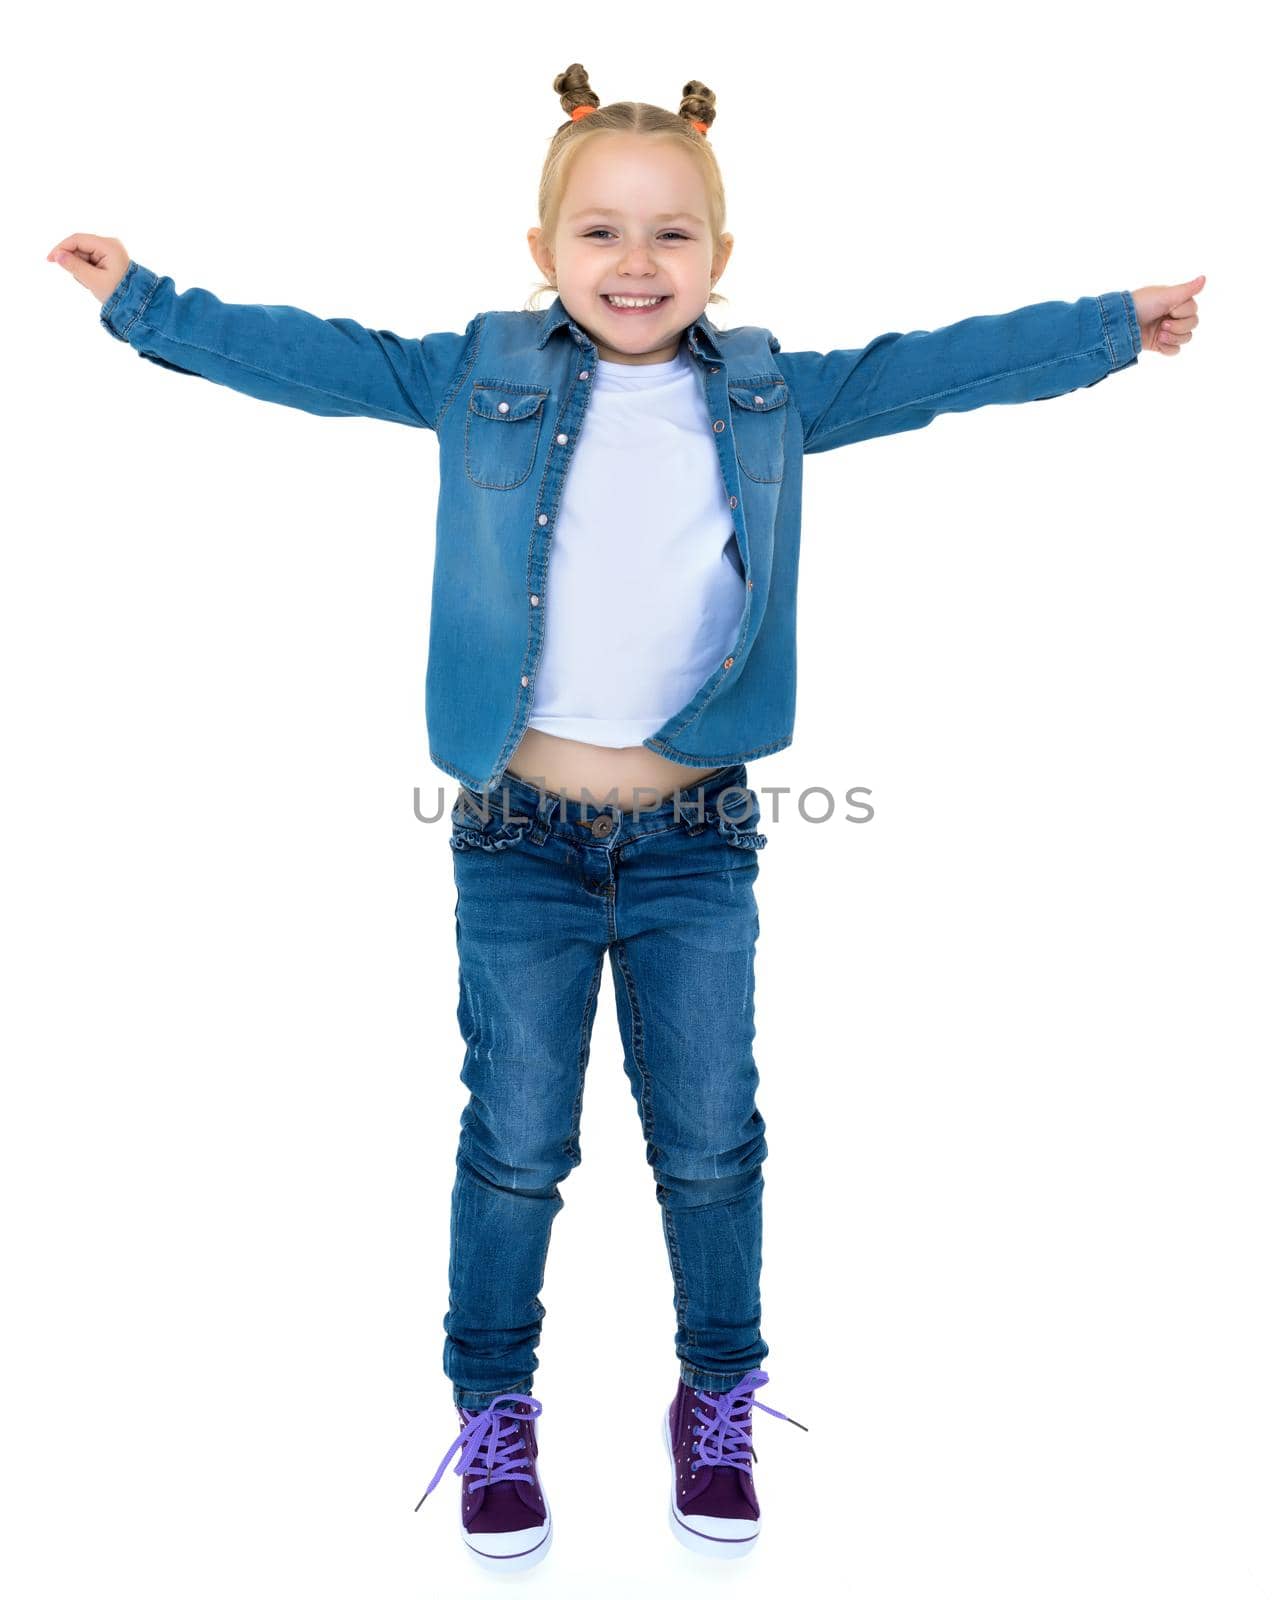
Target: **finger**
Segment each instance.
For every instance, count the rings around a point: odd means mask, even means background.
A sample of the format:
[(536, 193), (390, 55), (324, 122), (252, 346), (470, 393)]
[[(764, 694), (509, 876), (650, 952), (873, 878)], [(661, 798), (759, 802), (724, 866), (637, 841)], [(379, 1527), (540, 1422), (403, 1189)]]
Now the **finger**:
[(1180, 334), (1164, 330), (1159, 333), (1159, 343), (1164, 346), (1169, 347), (1179, 346), (1189, 341), (1192, 336), (1190, 333)]
[(1163, 319), (1160, 325), (1162, 329), (1166, 328), (1176, 332), (1187, 332), (1198, 325), (1198, 316), (1176, 318), (1170, 317)]
[(80, 281), (87, 284), (96, 276), (102, 274), (107, 258), (105, 254), (91, 253), (84, 250), (71, 250), (56, 248), (46, 258), (73, 273)]
[(1198, 310), (1196, 302), (1194, 298), (1181, 302), (1170, 308), (1171, 313), (1184, 316), (1193, 314)]
[(99, 264), (106, 254), (104, 246), (106, 242), (101, 236), (80, 233), (69, 235), (52, 248), (47, 259), (55, 259), (58, 252), (63, 251), (76, 255), (94, 265)]

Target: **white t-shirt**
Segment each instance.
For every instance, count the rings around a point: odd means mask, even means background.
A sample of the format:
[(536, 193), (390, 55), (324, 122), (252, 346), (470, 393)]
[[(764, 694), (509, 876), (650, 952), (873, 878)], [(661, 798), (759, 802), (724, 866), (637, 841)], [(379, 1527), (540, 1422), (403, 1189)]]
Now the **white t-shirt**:
[(563, 737), (610, 747), (637, 746), (683, 706), (733, 649), (744, 605), (745, 581), (700, 379), (684, 344), (676, 358), (664, 363), (634, 365), (598, 360), (583, 426), (568, 471), (552, 539), (544, 595), (544, 637), (529, 726)]

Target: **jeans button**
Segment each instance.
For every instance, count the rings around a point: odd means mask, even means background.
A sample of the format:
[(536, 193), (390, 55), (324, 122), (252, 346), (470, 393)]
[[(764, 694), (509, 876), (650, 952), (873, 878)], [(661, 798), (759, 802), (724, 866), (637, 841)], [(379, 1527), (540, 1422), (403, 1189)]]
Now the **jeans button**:
[(602, 838), (612, 831), (614, 824), (614, 817), (610, 814), (603, 814), (596, 817), (590, 825), (590, 831), (597, 839)]

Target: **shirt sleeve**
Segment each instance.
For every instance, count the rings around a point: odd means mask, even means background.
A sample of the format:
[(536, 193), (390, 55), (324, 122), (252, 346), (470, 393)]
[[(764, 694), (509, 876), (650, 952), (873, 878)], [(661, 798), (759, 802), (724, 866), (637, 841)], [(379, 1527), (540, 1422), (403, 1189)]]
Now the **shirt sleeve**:
[(100, 322), (112, 336), (130, 344), (140, 356), (170, 370), (196, 375), (253, 397), (325, 416), (363, 416), (434, 429), (465, 375), (484, 313), (476, 315), (462, 333), (440, 332), (413, 339), (365, 327), (347, 317), (325, 319), (288, 305), (229, 304), (199, 286), (178, 293), (174, 281), (132, 260), (114, 291), (101, 306)]
[(1094, 383), (1137, 362), (1142, 343), (1131, 291), (1125, 290), (1075, 300), (1039, 302), (1004, 314), (972, 316), (933, 331), (885, 332), (862, 348), (778, 353), (774, 356), (804, 423), (804, 453), (818, 453), (851, 443), (926, 426), (940, 413), (969, 411), (985, 405), (1048, 399)]

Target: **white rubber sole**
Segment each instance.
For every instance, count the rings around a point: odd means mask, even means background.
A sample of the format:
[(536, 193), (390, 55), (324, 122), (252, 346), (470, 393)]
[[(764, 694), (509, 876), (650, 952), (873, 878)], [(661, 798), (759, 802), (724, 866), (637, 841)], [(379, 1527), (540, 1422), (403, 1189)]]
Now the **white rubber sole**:
[(676, 1539), (687, 1548), (705, 1556), (720, 1559), (735, 1559), (746, 1555), (756, 1548), (759, 1531), (759, 1522), (718, 1517), (685, 1516), (677, 1511), (676, 1463), (670, 1431), (669, 1411), (663, 1410), (662, 1435), (670, 1469), (669, 1524)]
[[(542, 1528), (529, 1528), (503, 1533), (471, 1534), (463, 1527), (463, 1540), (473, 1560), (489, 1573), (498, 1575), (527, 1569), (538, 1564), (548, 1553), (552, 1535), (551, 1519), (549, 1514)], [(539, 1541), (531, 1548), (527, 1545), (531, 1537)]]

